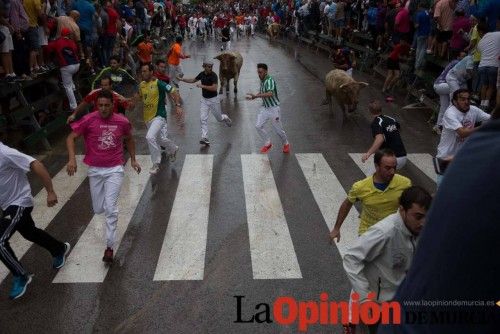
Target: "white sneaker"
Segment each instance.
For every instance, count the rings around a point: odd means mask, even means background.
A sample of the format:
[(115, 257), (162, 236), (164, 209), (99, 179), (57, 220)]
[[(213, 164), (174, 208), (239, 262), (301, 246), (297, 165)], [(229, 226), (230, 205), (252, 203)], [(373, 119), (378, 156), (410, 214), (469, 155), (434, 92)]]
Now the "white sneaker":
[(160, 165), (156, 163), (150, 168), (150, 171), (149, 171), (151, 175), (154, 175), (158, 173), (160, 169)]
[(176, 160), (176, 155), (178, 151), (179, 147), (177, 145), (173, 153), (169, 155), (169, 159), (171, 163), (175, 162)]

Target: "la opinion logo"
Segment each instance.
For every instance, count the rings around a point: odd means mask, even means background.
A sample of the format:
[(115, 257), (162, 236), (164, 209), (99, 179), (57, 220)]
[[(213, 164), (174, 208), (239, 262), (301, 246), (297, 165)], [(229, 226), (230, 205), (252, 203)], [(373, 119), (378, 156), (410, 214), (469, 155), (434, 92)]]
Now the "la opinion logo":
[[(275, 322), (281, 325), (290, 325), (298, 321), (298, 330), (302, 332), (306, 331), (309, 325), (318, 324), (322, 325), (353, 324), (362, 324), (370, 325), (378, 323), (383, 324), (401, 324), (401, 305), (397, 302), (384, 302), (380, 303), (374, 302), (375, 297), (375, 293), (371, 292), (367, 295), (368, 300), (361, 303), (359, 301), (359, 294), (355, 292), (351, 295), (351, 304), (347, 301), (329, 301), (327, 292), (320, 293), (320, 301), (298, 301), (294, 298), (290, 296), (281, 296), (276, 299), (272, 305), (272, 310), (270, 305), (266, 303), (260, 303), (255, 306), (255, 312), (252, 316), (242, 314), (242, 304), (245, 296), (238, 295), (232, 296), (236, 298), (237, 306), (237, 315), (235, 323), (273, 323), (273, 319), (271, 319), (271, 310)], [(349, 309), (351, 313), (351, 317), (349, 319)]]

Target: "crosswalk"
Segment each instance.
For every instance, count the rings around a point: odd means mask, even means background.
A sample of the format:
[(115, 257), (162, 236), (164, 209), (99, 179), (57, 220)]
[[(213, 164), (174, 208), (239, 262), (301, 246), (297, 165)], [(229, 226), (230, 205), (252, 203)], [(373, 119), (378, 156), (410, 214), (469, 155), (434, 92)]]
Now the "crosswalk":
[[(213, 167), (219, 157), (207, 154), (187, 154), (184, 159), (170, 215), (157, 223), (168, 224), (156, 264), (153, 281), (203, 280), (205, 276), (205, 260), (210, 222), (210, 210)], [(253, 279), (301, 279), (303, 275), (282, 204), (284, 200), (280, 195), (270, 159), (267, 155), (253, 154), (242, 154), (240, 158), (249, 242)], [(105, 281), (109, 269), (101, 261), (104, 242), (104, 217), (97, 215), (90, 220), (69, 254), (66, 265), (55, 276), (52, 283), (101, 283)], [(346, 191), (322, 153), (298, 153), (294, 156), (329, 231), (334, 225), (339, 207), (346, 197)], [(82, 162), (82, 156), (77, 156), (79, 168), (74, 177), (68, 177), (64, 168), (53, 179), (54, 187), (58, 191), (59, 203), (55, 208), (46, 208), (46, 195), (44, 189), (36, 195), (33, 217), (38, 227), (44, 230), (68, 202), (86, 178), (87, 170)], [(116, 253), (140, 202), (149, 200), (144, 193), (149, 184), (150, 175), (146, 172), (137, 175), (128, 163), (125, 167), (125, 176), (118, 205), (120, 214), (117, 231)], [(358, 213), (352, 209), (341, 229), (342, 240), (336, 244), (341, 255), (357, 236), (359, 222)], [(427, 154), (410, 154), (407, 159), (428, 178), (434, 179), (431, 157)], [(19, 258), (23, 257), (32, 245), (16, 233), (11, 240), (12, 247)], [(371, 174), (372, 162), (361, 163), (361, 153), (349, 153), (352, 160), (365, 175)], [(140, 155), (136, 158), (146, 171), (150, 163), (149, 156)], [(0, 283), (7, 277), (8, 271), (4, 266), (0, 266)]]

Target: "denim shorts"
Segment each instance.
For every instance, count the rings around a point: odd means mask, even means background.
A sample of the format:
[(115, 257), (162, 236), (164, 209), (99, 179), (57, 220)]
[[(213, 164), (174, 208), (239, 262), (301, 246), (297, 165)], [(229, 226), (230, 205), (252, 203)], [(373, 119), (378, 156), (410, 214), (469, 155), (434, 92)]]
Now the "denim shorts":
[(35, 51), (40, 49), (41, 48), (38, 27), (29, 27), (26, 34), (26, 42), (30, 51)]
[(486, 86), (495, 87), (497, 82), (497, 75), (498, 69), (497, 67), (489, 66), (482, 66), (484, 67), (479, 67), (478, 71), (479, 73), (479, 81), (481, 86)]

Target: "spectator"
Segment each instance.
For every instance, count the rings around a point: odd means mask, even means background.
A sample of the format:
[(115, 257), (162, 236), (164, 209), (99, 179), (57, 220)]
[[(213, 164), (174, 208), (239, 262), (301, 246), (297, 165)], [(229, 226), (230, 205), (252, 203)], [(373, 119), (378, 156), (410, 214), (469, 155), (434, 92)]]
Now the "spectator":
[(474, 68), (473, 72), (474, 72), (472, 84), (472, 93), (474, 99), (479, 100), (480, 83), (479, 80), (478, 69), (479, 63), (481, 59), (481, 53), (477, 49), (477, 44), (487, 31), (487, 26), (485, 22), (478, 23), (476, 19), (471, 15), (472, 25), (473, 27), (471, 31), (469, 44), (464, 51), (472, 53)]
[(447, 51), (447, 47), (448, 43), (452, 36), (453, 15), (456, 5), (456, 0), (441, 0), (435, 5), (434, 16), (435, 21), (436, 19), (438, 31), (437, 35), (438, 51), (437, 53), (439, 57), (444, 58)]
[(396, 43), (403, 39), (409, 42), (411, 41), (410, 30), (410, 16), (409, 11), (405, 6), (401, 6), (395, 18), (395, 33), (396, 39), (392, 41)]
[(13, 47), (12, 56), (14, 72), (18, 74), (22, 78), (27, 79), (30, 73), (29, 60), (29, 50), (26, 43), (27, 33), (29, 26), (29, 19), (23, 6), (21, 0), (10, 0), (9, 22), (12, 27), (12, 31)]
[(327, 25), (329, 26), (328, 31), (329, 31), (328, 34), (333, 37), (335, 34), (334, 35), (335, 29), (335, 20), (336, 16), (337, 6), (336, 0), (335, 0), (331, 2), (330, 2), (327, 15), (329, 24)]
[(113, 53), (114, 46), (116, 41), (116, 37), (118, 32), (119, 20), (119, 15), (115, 9), (114, 9), (111, 1), (107, 1), (106, 4), (105, 11), (107, 15), (108, 19), (107, 23), (104, 27), (105, 29), (103, 32), (103, 40), (104, 44), (102, 46), (103, 56), (102, 60), (103, 62), (103, 66), (109, 62), (109, 58)]
[(481, 54), (481, 58), (478, 69), (479, 69), (479, 79), (481, 87), (481, 106), (485, 109), (489, 109), (489, 104), (494, 92), (497, 81), (497, 74), (499, 65), (500, 47), (500, 31), (496, 31), (494, 32), (486, 33), (477, 44), (477, 49)]
[[(90, 62), (92, 58), (92, 45), (93, 47), (92, 39), (93, 21), (95, 13), (95, 8), (93, 4), (88, 0), (75, 0), (73, 4), (72, 9), (77, 11), (80, 15), (78, 22), (78, 25), (80, 29), (80, 37), (82, 44), (85, 58)], [(28, 0), (31, 1), (37, 1), (35, 0)]]
[(455, 13), (455, 18), (453, 22), (452, 29), (453, 34), (450, 43), (450, 53), (452, 58), (455, 58), (458, 53), (464, 50), (467, 45), (468, 38), (471, 27), (471, 20), (467, 17), (464, 16), (464, 12), (458, 9)]
[(415, 69), (420, 70), (424, 68), (425, 64), (425, 56), (431, 29), (431, 19), (428, 11), (426, 2), (423, 0), (421, 0), (416, 15), (415, 27), (416, 31), (417, 45), (416, 52)]
[[(395, 45), (387, 60), (387, 64), (388, 74), (385, 81), (382, 89), (382, 93), (388, 93), (394, 86), (399, 79), (400, 71), (400, 67), (399, 63), (401, 55), (407, 55), (409, 51), (409, 47), (405, 39), (401, 39), (399, 43)], [(389, 100), (394, 99), (390, 96), (387, 96)]]
[(335, 19), (336, 37), (338, 44), (340, 44), (342, 40), (342, 35), (343, 29), (345, 25), (345, 5), (346, 7), (344, 0), (338, 0), (337, 5), (337, 7)]
[(23, 3), (26, 13), (28, 17), (29, 27), (26, 36), (26, 42), (28, 45), (30, 51), (29, 56), (29, 61), (30, 73), (35, 75), (40, 73), (44, 71), (40, 67), (37, 61), (37, 56), (40, 51), (41, 47), (39, 37), (38, 23), (38, 19), (42, 14), (41, 0), (24, 0)]
[(74, 94), (75, 86), (73, 80), (73, 75), (78, 72), (80, 65), (78, 55), (78, 51), (76, 43), (70, 38), (71, 31), (67, 28), (63, 28), (61, 32), (61, 37), (55, 40), (50, 42), (47, 48), (47, 54), (54, 53), (59, 64), (63, 86), (66, 92), (71, 112), (75, 110), (77, 106), (77, 102)]
[(10, 11), (10, 3), (4, 0), (0, 0), (0, 33), (2, 37), (3, 35), (3, 40), (0, 39), (0, 51), (1, 63), (5, 73), (5, 79), (8, 81), (12, 81), (16, 79), (16, 75), (14, 71), (12, 59), (12, 52), (14, 48), (12, 36), (10, 31), (14, 31), (8, 20), (8, 15)]

